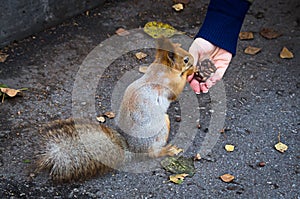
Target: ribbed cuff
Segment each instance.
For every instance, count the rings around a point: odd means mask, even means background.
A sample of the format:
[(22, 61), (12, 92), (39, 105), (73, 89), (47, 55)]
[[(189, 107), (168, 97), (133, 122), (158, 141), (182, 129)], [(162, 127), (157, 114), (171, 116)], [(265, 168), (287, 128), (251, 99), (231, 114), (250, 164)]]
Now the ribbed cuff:
[(229, 51), (234, 56), (236, 53), (236, 48), (237, 44), (238, 36), (246, 14), (251, 4), (247, 1), (243, 0), (211, 0), (209, 5), (205, 19), (203, 24), (198, 33), (195, 37), (196, 38), (200, 37), (225, 50)]

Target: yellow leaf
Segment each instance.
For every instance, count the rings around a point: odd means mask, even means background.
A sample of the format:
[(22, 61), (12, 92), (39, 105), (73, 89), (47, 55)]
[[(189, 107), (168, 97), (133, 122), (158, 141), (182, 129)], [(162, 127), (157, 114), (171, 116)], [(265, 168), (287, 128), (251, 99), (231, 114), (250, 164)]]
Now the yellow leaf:
[(140, 66), (139, 68), (139, 72), (142, 73), (146, 73), (146, 72), (148, 68), (148, 66)]
[(254, 38), (254, 36), (252, 32), (240, 32), (239, 35), (239, 39), (242, 40), (249, 40)]
[(229, 182), (233, 181), (235, 177), (233, 175), (227, 174), (225, 174), (221, 176), (220, 177), (223, 182)]
[(177, 175), (173, 175), (169, 176), (169, 180), (172, 182), (176, 183), (177, 184), (181, 184), (186, 176), (188, 176), (188, 174), (175, 174)]
[(109, 118), (110, 119), (114, 118), (115, 117), (115, 113), (113, 112), (105, 112), (104, 115), (105, 116)]
[(280, 142), (279, 142), (275, 145), (275, 149), (281, 152), (281, 153), (285, 152), (288, 148), (288, 146)]
[(235, 146), (233, 145), (225, 145), (225, 150), (229, 152), (235, 151), (234, 150)]
[(97, 116), (99, 117), (96, 117), (97, 121), (101, 122), (102, 123), (106, 122), (105, 121), (105, 117), (101, 116)]
[(287, 59), (293, 58), (294, 57), (292, 52), (290, 51), (285, 47), (284, 46), (280, 53), (280, 58), (284, 59), (288, 58)]
[(9, 97), (13, 97), (16, 96), (17, 93), (22, 92), (19, 90), (8, 88), (0, 88), (0, 89), (2, 93), (6, 93)]
[(136, 58), (140, 60), (148, 56), (146, 55), (148, 54), (146, 54), (142, 52), (139, 52), (135, 54)]
[(201, 155), (198, 153), (197, 153), (194, 158), (194, 160), (201, 160)]
[(176, 34), (182, 34), (184, 33), (177, 30), (173, 27), (171, 25), (160, 22), (152, 21), (147, 23), (146, 23), (144, 27), (144, 32), (148, 34), (149, 35), (154, 38), (158, 38), (162, 36), (169, 38)]
[(184, 8), (182, 3), (178, 3), (172, 6), (172, 8), (176, 10), (174, 11), (178, 11), (176, 12), (183, 10), (183, 8)]
[(261, 51), (261, 48), (254, 47), (250, 46), (248, 46), (244, 51), (244, 53), (252, 55), (254, 55)]

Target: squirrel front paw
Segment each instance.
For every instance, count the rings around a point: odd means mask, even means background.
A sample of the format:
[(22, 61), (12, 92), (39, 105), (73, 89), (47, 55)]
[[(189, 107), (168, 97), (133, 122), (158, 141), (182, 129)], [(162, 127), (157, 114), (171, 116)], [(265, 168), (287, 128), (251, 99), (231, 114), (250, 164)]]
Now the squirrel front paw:
[(159, 157), (168, 156), (173, 156), (178, 155), (181, 151), (182, 153), (183, 149), (177, 147), (177, 146), (170, 144), (167, 145), (161, 149), (160, 154), (159, 152)]

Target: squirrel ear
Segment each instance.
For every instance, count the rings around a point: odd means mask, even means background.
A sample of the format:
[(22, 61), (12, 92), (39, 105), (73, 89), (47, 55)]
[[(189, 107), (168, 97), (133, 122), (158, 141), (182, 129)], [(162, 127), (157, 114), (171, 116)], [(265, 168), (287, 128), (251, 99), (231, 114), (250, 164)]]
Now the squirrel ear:
[(162, 63), (167, 63), (167, 65), (172, 66), (175, 61), (175, 55), (174, 50), (175, 47), (173, 43), (168, 39), (164, 37), (161, 37), (157, 39), (157, 50), (156, 57), (159, 58)]

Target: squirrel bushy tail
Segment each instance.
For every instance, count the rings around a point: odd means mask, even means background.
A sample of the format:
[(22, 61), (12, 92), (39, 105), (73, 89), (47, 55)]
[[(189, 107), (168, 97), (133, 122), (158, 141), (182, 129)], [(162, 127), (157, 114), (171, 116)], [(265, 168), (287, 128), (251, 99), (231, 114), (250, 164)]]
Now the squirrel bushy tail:
[(123, 137), (117, 132), (103, 125), (80, 119), (69, 119), (65, 120), (58, 120), (49, 124), (42, 129), (42, 133), (43, 141), (38, 154), (37, 169), (38, 171), (48, 169), (51, 177), (54, 181), (64, 182), (89, 178), (98, 174), (105, 174), (114, 168), (115, 169), (122, 165), (126, 159), (125, 154), (128, 147)]

